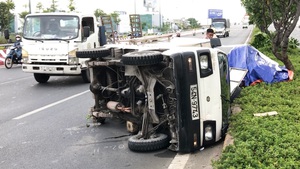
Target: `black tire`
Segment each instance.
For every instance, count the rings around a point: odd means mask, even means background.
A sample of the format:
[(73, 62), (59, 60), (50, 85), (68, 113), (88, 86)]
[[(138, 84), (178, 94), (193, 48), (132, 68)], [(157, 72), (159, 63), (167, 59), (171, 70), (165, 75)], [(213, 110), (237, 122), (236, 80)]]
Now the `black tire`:
[(81, 75), (84, 83), (90, 83), (90, 78), (89, 69), (84, 69), (86, 70), (81, 70)]
[(48, 79), (49, 81), (50, 76), (48, 74), (44, 74), (34, 73), (34, 77), (37, 82), (42, 83), (47, 83)]
[(76, 51), (76, 57), (81, 58), (93, 58), (93, 59), (106, 57), (110, 55), (110, 50), (106, 48), (96, 48), (92, 49), (87, 49), (79, 51)]
[(160, 133), (159, 134), (155, 134), (156, 136), (155, 138), (143, 139), (138, 139), (138, 135), (135, 135), (129, 138), (128, 143), (128, 148), (133, 151), (144, 152), (159, 150), (165, 148), (169, 145), (169, 139), (167, 135)]
[(8, 69), (11, 69), (13, 65), (13, 61), (10, 57), (6, 57), (5, 60), (4, 65), (5, 63), (5, 67)]
[(134, 52), (128, 53), (122, 56), (121, 61), (122, 61), (124, 65), (144, 65), (151, 65), (159, 63), (163, 60), (163, 56), (162, 56), (161, 52), (155, 51), (137, 51), (139, 52)]

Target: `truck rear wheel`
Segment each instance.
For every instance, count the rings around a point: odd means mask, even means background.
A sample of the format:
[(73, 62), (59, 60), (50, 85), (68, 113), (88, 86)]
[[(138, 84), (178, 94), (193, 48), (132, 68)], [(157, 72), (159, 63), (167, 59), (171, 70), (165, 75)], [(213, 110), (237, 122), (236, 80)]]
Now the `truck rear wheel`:
[(169, 139), (167, 135), (160, 133), (159, 134), (155, 134), (153, 135), (148, 139), (139, 138), (138, 139), (139, 135), (135, 135), (129, 138), (128, 141), (128, 145), (129, 149), (133, 151), (144, 152), (159, 150), (159, 149), (166, 148), (169, 144)]
[(161, 53), (157, 51), (139, 51), (137, 52), (133, 52), (125, 54), (122, 56), (121, 61), (126, 65), (151, 65), (159, 63), (163, 60), (163, 57)]
[(34, 73), (34, 77), (37, 82), (41, 83), (45, 83), (49, 80), (50, 76), (48, 74), (44, 74)]
[(101, 58), (106, 57), (110, 55), (110, 50), (106, 48), (95, 48), (91, 49), (85, 49), (80, 51), (76, 51), (76, 57), (81, 58), (92, 58), (96, 59), (97, 58)]

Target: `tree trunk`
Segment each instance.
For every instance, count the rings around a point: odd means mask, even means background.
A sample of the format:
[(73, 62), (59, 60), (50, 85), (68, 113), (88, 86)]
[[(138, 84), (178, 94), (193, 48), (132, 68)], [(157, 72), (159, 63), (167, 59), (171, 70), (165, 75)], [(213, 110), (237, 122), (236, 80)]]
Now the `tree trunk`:
[(275, 56), (275, 57), (281, 61), (282, 63), (283, 61), (283, 63), (288, 70), (295, 71), (294, 67), (292, 63), (289, 59), (286, 51), (279, 52), (277, 51), (279, 50), (275, 49), (274, 48), (278, 48), (274, 46), (272, 51), (272, 52)]
[(287, 56), (286, 59), (283, 60), (284, 65), (285, 65), (288, 70), (295, 71), (294, 67), (292, 63), (288, 58)]
[[(293, 65), (291, 61), (289, 59), (288, 54), (288, 50), (289, 36), (286, 36), (283, 31), (277, 30), (277, 32), (275, 36), (273, 37), (272, 44), (272, 52), (275, 56), (278, 59), (283, 62), (283, 63), (288, 70), (292, 70), (293, 71), (295, 70)], [(287, 29), (285, 33), (290, 34), (291, 31)]]

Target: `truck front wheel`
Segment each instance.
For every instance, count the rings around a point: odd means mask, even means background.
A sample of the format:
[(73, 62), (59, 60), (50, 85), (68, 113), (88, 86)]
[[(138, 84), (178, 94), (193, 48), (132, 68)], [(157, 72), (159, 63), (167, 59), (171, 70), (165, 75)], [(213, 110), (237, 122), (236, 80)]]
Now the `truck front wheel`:
[(159, 150), (163, 148), (166, 148), (169, 144), (169, 139), (167, 135), (160, 133), (149, 136), (151, 137), (147, 139), (139, 138), (139, 135), (135, 135), (129, 138), (128, 141), (128, 148), (133, 151), (143, 152), (147, 152), (152, 151)]
[(90, 78), (89, 69), (85, 69), (87, 70), (81, 70), (81, 75), (84, 82), (85, 83), (90, 83)]
[(37, 82), (41, 83), (45, 83), (49, 80), (50, 76), (48, 74), (44, 74), (34, 73), (34, 77)]

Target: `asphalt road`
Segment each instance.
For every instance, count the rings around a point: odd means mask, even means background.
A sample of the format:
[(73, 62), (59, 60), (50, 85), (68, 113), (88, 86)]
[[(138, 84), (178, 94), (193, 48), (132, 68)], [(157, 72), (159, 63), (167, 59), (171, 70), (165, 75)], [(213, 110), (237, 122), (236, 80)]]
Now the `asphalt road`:
[[(127, 142), (128, 136), (117, 138), (111, 138), (120, 136), (127, 135), (124, 122), (116, 120), (107, 120), (106, 125), (97, 125), (93, 124), (89, 127), (85, 126), (90, 121), (86, 119), (89, 107), (93, 106), (93, 101), (88, 84), (83, 83), (81, 77), (51, 77), (47, 84), (38, 84), (34, 79), (32, 74), (22, 72), (21, 66), (15, 66), (11, 69), (5, 69), (4, 66), (0, 66), (0, 97), (1, 101), (0, 116), (0, 168), (7, 169), (41, 169), (78, 169), (93, 168), (109, 169), (144, 168), (159, 169), (168, 168), (177, 154), (168, 150), (164, 150), (148, 153), (139, 153), (131, 152), (127, 146)], [(229, 38), (221, 38), (224, 50), (227, 54), (233, 45), (244, 43), (250, 31), (237, 27), (232, 27)], [(202, 166), (209, 167), (210, 160), (215, 152), (204, 154), (206, 149), (189, 155), (185, 168), (199, 168), (199, 162)], [(199, 33), (195, 37), (205, 36)], [(221, 147), (219, 142), (215, 147)], [(203, 155), (198, 160), (198, 154)]]

